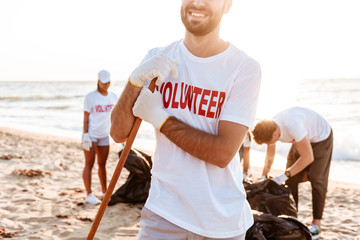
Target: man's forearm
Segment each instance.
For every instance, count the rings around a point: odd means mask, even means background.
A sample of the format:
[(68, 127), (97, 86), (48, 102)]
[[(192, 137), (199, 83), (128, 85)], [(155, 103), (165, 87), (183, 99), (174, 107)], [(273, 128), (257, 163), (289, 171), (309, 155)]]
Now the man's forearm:
[(293, 176), (300, 172), (313, 162), (313, 158), (310, 157), (312, 156), (300, 156), (294, 164), (287, 169), (290, 173), (292, 177)]
[(115, 142), (125, 142), (131, 130), (135, 120), (135, 117), (132, 112), (132, 108), (136, 99), (140, 92), (141, 88), (135, 87), (128, 82), (123, 91), (120, 97), (115, 105), (112, 110), (111, 115), (111, 127), (110, 134), (112, 138), (113, 138)]
[(276, 145), (274, 142), (273, 144), (270, 144), (267, 146), (267, 150), (265, 160), (264, 166), (262, 174), (262, 176), (268, 177), (267, 176), (270, 171), (273, 164), (276, 151)]
[(271, 171), (269, 170), (271, 170), (274, 159), (273, 157), (272, 159), (266, 158), (265, 161), (263, 170), (262, 175), (263, 176), (267, 177), (269, 172)]
[(314, 161), (313, 150), (312, 152), (311, 144), (307, 137), (306, 137), (301, 140), (301, 141), (294, 143), (296, 144), (296, 148), (300, 155), (300, 156), (293, 165), (287, 169), (290, 173), (292, 177), (304, 169)]
[[(170, 117), (165, 123), (161, 129), (161, 131), (166, 137), (183, 150), (195, 157), (223, 168), (227, 166), (237, 152), (238, 149), (246, 133), (248, 128), (239, 124), (227, 122), (225, 123), (220, 120), (219, 127), (219, 134), (217, 135), (211, 134), (192, 127), (182, 122), (174, 117)], [(232, 132), (229, 130), (232, 129)]]

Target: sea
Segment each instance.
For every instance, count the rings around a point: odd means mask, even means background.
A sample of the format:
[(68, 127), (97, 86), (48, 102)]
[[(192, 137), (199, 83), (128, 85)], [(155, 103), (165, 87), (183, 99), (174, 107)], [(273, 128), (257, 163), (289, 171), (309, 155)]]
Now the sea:
[[(281, 98), (282, 93), (281, 86), (274, 88), (273, 96), (278, 97), (276, 104), (267, 100), (260, 101), (256, 118), (269, 117), (269, 112), (274, 116), (279, 109), (289, 107), (289, 103), (293, 105), (307, 107), (316, 111), (326, 118), (331, 125), (334, 133), (334, 147), (332, 163), (330, 173), (330, 179), (346, 182), (360, 184), (360, 137), (360, 79), (305, 79), (294, 83), (296, 91), (292, 92), (290, 99)], [(96, 88), (96, 81), (10, 81), (1, 81), (0, 86), (0, 126), (8, 127), (38, 133), (50, 134), (60, 136), (81, 139), (83, 123), (83, 104), (85, 95)], [(153, 152), (155, 145), (154, 130), (150, 124), (143, 122), (132, 146)], [(254, 166), (263, 166), (266, 147), (252, 143), (251, 148), (253, 153), (249, 163)], [(290, 144), (281, 144), (277, 145), (277, 155), (273, 167), (280, 169), (285, 169), (286, 155)], [(112, 81), (109, 90), (119, 95), (127, 82), (126, 81)]]

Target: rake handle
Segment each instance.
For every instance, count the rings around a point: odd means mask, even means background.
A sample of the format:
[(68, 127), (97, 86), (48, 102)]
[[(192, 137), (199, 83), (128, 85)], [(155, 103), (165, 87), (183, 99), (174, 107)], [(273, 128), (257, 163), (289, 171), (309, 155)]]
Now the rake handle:
[[(143, 120), (137, 117), (136, 117), (125, 146), (123, 150), (112, 177), (107, 190), (99, 208), (96, 216), (93, 222), (87, 238), (87, 240), (92, 240), (94, 237), (103, 215), (105, 211), (114, 189), (119, 177), (132, 146), (133, 143), (138, 131), (142, 121)], [(155, 88), (155, 84), (156, 78), (154, 78), (151, 82), (149, 86), (149, 89), (153, 92)]]

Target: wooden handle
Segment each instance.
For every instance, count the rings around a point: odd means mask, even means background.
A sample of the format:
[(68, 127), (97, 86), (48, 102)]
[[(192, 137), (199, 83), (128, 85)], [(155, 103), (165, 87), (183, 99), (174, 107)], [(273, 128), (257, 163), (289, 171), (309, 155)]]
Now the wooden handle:
[[(136, 117), (125, 146), (123, 150), (109, 185), (104, 197), (99, 208), (88, 235), (87, 240), (92, 240), (95, 235), (96, 232), (107, 206), (110, 199), (123, 167), (126, 160), (130, 151), (135, 138), (142, 121), (143, 120), (137, 117)], [(149, 88), (149, 89), (153, 92), (155, 88), (155, 83), (157, 78), (154, 78), (151, 82)]]

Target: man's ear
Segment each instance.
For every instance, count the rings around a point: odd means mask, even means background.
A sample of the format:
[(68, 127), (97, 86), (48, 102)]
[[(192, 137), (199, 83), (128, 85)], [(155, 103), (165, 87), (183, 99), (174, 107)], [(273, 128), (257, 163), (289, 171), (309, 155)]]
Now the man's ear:
[(227, 14), (229, 11), (232, 5), (232, 0), (225, 0), (224, 14)]

